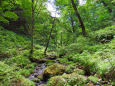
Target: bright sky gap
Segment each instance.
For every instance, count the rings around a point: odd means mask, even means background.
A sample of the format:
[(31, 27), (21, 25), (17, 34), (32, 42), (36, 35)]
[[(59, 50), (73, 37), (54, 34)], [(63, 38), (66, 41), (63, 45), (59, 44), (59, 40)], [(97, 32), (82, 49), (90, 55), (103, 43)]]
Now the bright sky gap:
[[(60, 13), (57, 9), (56, 11), (56, 6), (54, 5), (54, 1), (56, 0), (48, 0), (46, 4), (46, 6), (48, 10), (49, 11), (50, 11), (52, 17), (60, 17)], [(78, 0), (80, 1), (80, 5), (81, 5), (85, 4), (85, 1), (83, 0)]]

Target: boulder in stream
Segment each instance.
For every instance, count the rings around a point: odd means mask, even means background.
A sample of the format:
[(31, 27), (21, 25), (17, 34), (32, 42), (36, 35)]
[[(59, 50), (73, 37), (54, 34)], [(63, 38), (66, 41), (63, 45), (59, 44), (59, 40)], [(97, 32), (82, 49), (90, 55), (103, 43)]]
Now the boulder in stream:
[(47, 67), (47, 69), (46, 67), (43, 73), (43, 79), (46, 80), (51, 77), (56, 75), (60, 75), (64, 73), (65, 71), (65, 66), (62, 65), (58, 63), (56, 63), (52, 65)]

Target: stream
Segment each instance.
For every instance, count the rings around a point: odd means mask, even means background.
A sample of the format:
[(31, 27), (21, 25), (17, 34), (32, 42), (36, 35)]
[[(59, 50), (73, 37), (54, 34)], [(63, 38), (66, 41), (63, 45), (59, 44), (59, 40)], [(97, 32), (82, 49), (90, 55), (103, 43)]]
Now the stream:
[(36, 66), (34, 72), (29, 76), (29, 80), (36, 79), (40, 82), (39, 83), (35, 82), (36, 86), (42, 86), (45, 82), (44, 81), (37, 78), (38, 75), (42, 74), (42, 73), (44, 70), (46, 66), (45, 63), (41, 63), (40, 65)]

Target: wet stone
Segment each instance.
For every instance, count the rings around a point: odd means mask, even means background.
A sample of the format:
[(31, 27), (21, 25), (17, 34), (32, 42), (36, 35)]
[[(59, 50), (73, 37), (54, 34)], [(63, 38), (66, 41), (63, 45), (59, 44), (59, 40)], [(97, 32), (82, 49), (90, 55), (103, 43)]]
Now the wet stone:
[(43, 72), (46, 66), (45, 63), (43, 63), (35, 67), (35, 69), (33, 73), (28, 77), (30, 81), (31, 79), (34, 83), (35, 81), (36, 86), (42, 86), (42, 84), (46, 83), (41, 79), (38, 78), (38, 76), (40, 76)]

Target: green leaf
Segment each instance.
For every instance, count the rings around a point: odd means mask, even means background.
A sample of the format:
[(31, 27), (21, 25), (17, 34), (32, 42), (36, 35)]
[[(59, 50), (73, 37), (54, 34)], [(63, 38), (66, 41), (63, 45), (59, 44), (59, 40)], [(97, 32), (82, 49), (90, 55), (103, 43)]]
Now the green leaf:
[(15, 22), (18, 18), (18, 16), (13, 12), (7, 11), (3, 14), (4, 16), (5, 17), (6, 17), (10, 19), (13, 19)]
[(1, 16), (0, 17), (0, 21), (4, 23), (7, 23), (8, 25), (9, 21), (8, 20)]

